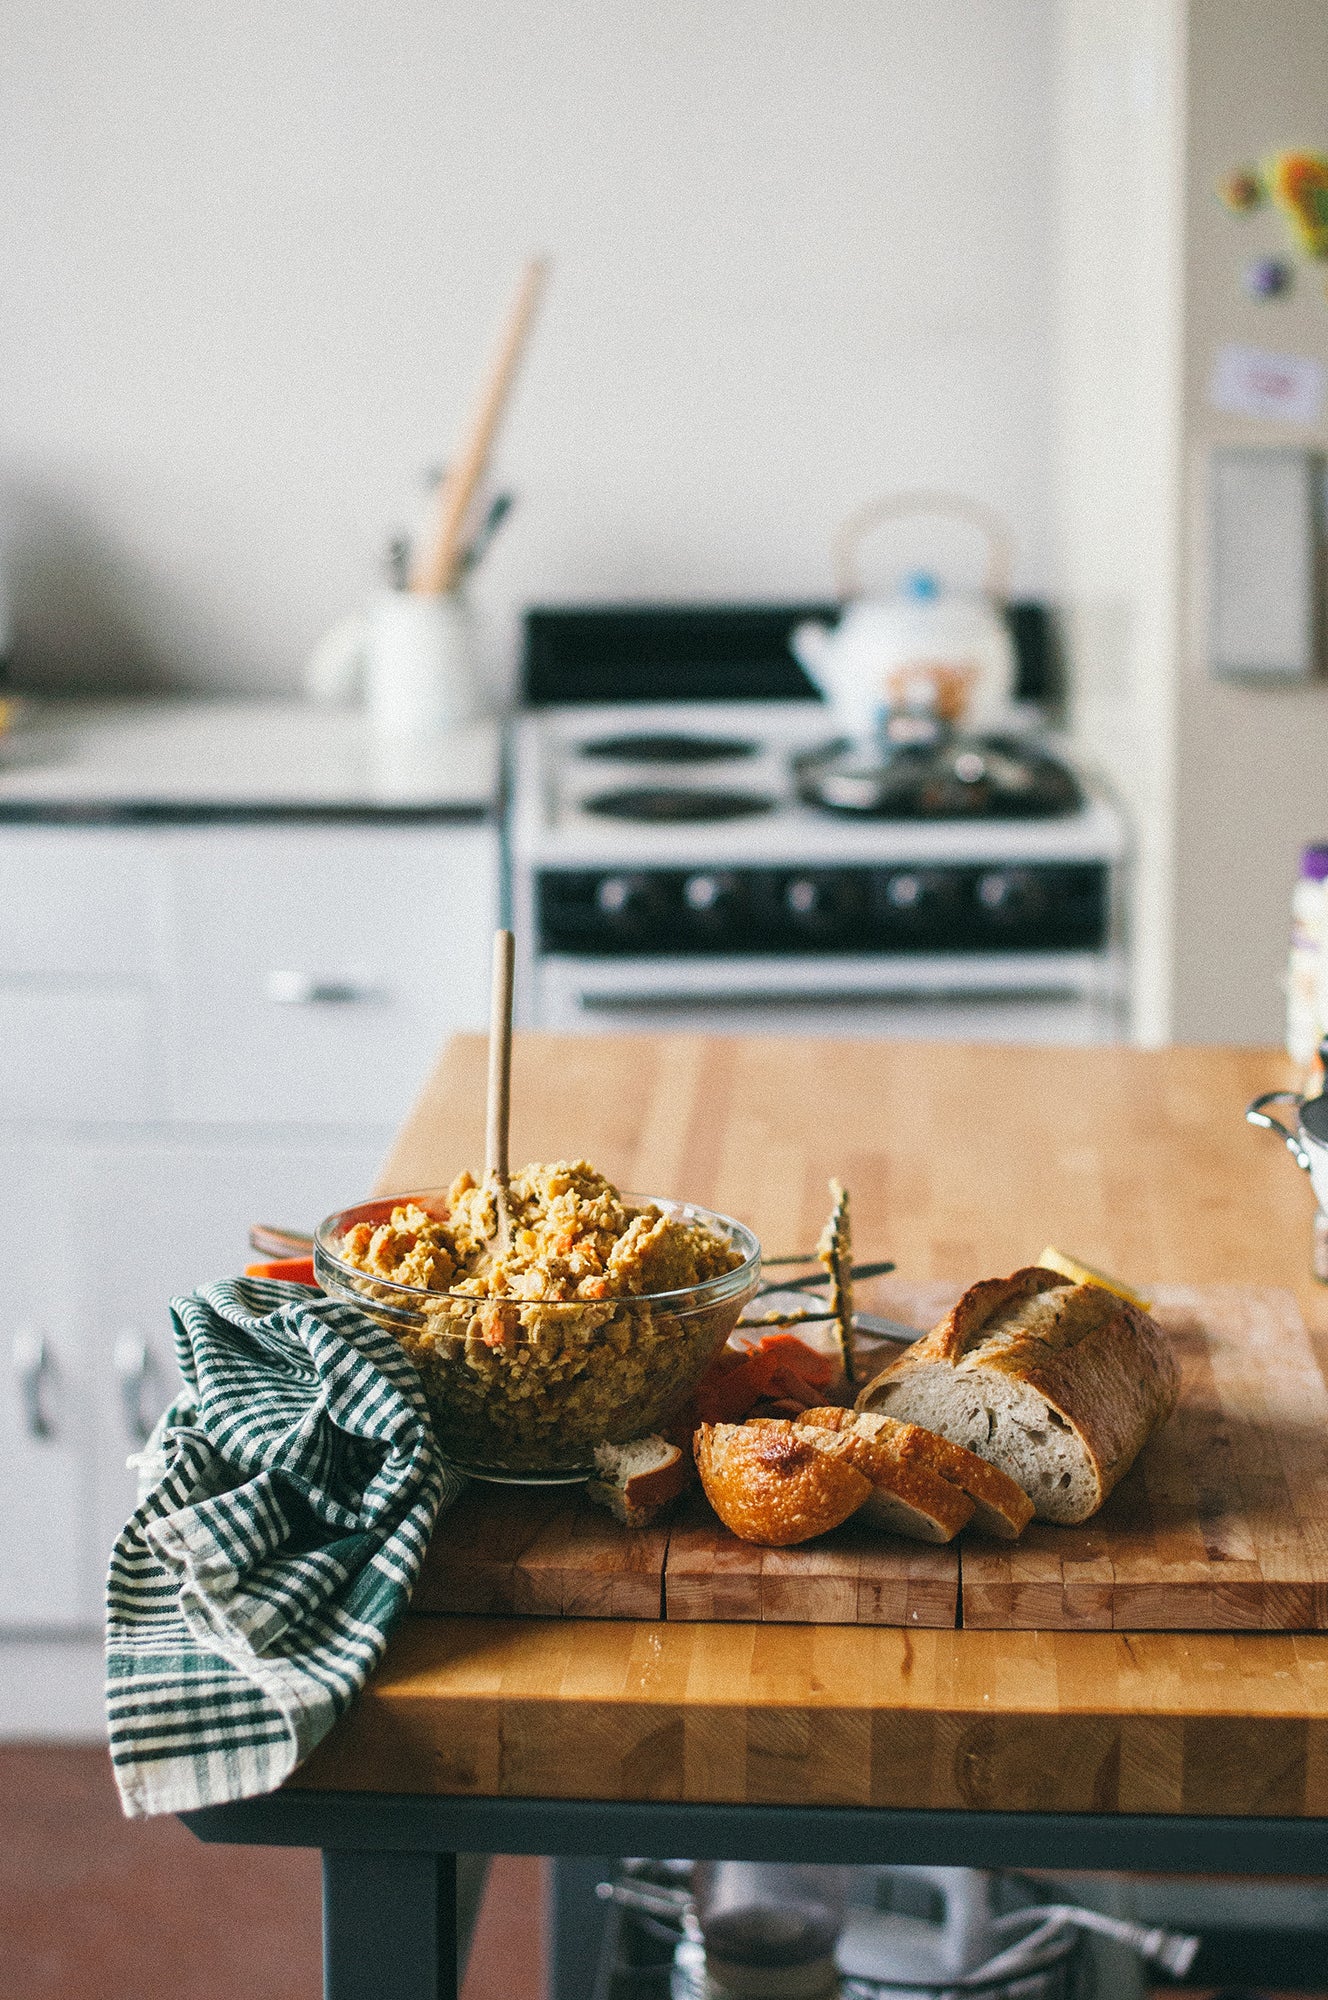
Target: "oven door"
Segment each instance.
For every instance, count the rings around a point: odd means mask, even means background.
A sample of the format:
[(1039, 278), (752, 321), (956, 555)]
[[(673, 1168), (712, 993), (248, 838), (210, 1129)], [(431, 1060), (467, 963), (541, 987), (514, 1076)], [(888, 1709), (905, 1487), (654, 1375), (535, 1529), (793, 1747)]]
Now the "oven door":
[(1089, 1044), (1119, 1040), (1124, 1034), (1124, 975), (1119, 953), (1101, 952), (688, 958), (543, 956), (532, 967), (533, 1025), (553, 1030), (715, 1032)]

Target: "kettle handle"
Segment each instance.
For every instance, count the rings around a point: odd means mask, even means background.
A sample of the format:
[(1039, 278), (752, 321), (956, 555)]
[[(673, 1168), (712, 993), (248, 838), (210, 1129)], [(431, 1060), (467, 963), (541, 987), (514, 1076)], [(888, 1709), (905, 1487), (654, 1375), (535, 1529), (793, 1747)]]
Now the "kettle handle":
[(1308, 1172), (1311, 1166), (1310, 1156), (1297, 1134), (1264, 1109), (1268, 1105), (1284, 1102), (1300, 1107), (1304, 1101), (1303, 1095), (1289, 1090), (1278, 1090), (1262, 1094), (1251, 1102), (1245, 1113), (1246, 1121), (1252, 1125), (1278, 1133), (1299, 1167)]
[(957, 494), (940, 491), (923, 491), (889, 496), (869, 502), (848, 518), (835, 534), (832, 549), (837, 593), (843, 601), (859, 596), (861, 588), (858, 555), (861, 542), (867, 534), (885, 522), (917, 515), (945, 516), (963, 521), (980, 532), (987, 543), (987, 563), (983, 588), (992, 599), (1001, 603), (1008, 597), (1013, 566), (1014, 546), (1012, 534), (1002, 517), (982, 503)]

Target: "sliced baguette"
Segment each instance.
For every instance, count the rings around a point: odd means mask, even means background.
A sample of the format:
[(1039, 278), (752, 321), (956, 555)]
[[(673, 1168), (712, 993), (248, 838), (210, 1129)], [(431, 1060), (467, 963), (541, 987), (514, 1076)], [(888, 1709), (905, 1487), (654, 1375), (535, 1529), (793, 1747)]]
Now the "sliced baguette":
[(703, 1490), (719, 1518), (740, 1538), (770, 1547), (800, 1543), (839, 1525), (867, 1501), (872, 1492), (870, 1480), (843, 1457), (817, 1450), (814, 1432), (798, 1432), (789, 1420), (768, 1420), (750, 1425), (702, 1424), (695, 1434), (694, 1447)]
[(1015, 1541), (1034, 1513), (1032, 1500), (1007, 1474), (964, 1447), (914, 1423), (897, 1421), (877, 1411), (852, 1412), (835, 1406), (808, 1410), (799, 1422), (872, 1440), (901, 1464), (921, 1466), (959, 1488), (972, 1502), (972, 1527), (1002, 1540)]
[(595, 1447), (595, 1464), (600, 1476), (587, 1482), (587, 1496), (628, 1527), (643, 1528), (652, 1524), (667, 1506), (685, 1490), (691, 1479), (691, 1469), (680, 1447), (657, 1436), (651, 1434), (622, 1445), (604, 1443)]
[(1151, 1430), (1171, 1412), (1179, 1387), (1179, 1367), (1165, 1333), (1146, 1312), (1095, 1285), (1075, 1283), (1052, 1271), (1032, 1267), (971, 1287), (942, 1322), (888, 1366), (860, 1393), (857, 1408), (919, 1425), (965, 1447), (1007, 1474), (1029, 1495), (1038, 1518), (1061, 1523), (1077, 1523), (1093, 1514), (1131, 1465)]
[(823, 1412), (814, 1412), (794, 1423), (794, 1429), (811, 1439), (819, 1450), (853, 1465), (870, 1479), (873, 1488), (862, 1509), (862, 1518), (908, 1538), (933, 1543), (948, 1543), (972, 1518), (975, 1504), (958, 1486), (920, 1461), (909, 1461), (853, 1423), (850, 1411), (834, 1412), (848, 1420), (843, 1426), (815, 1424), (810, 1418)]

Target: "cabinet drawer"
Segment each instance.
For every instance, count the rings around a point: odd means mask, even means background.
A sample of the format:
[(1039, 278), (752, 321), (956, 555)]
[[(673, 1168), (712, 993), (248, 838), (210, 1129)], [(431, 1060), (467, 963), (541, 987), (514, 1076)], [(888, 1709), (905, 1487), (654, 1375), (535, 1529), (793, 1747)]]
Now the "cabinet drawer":
[(79, 1302), (88, 1278), (69, 1151), (41, 1144), (0, 1144), (0, 1353), (0, 1631), (52, 1632), (96, 1629), (100, 1614), (100, 1576), (91, 1533), (93, 1478), (92, 1400)]
[(140, 981), (156, 976), (165, 903), (165, 867), (160, 845), (138, 832), (88, 828), (38, 829), (0, 828), (0, 978), (90, 978), (101, 982)]
[(0, 1627), (0, 1631), (54, 1632), (94, 1628), (98, 1612), (92, 1570), (90, 1467), (91, 1447), (87, 1387), (68, 1347), (45, 1321), (0, 1315)]
[(455, 1028), (483, 1026), (487, 1013), (488, 943), (497, 909), (497, 837), (493, 827), (445, 827), (422, 829), (240, 829), (193, 835), (177, 844), (173, 859), (172, 1086), (174, 1115), (191, 1122), (395, 1124), (417, 1091), (442, 1039)]
[(155, 1075), (154, 1026), (158, 1012), (156, 997), (141, 991), (103, 991), (81, 986), (52, 986), (37, 981), (21, 985), (0, 985), (0, 1120), (47, 1119), (76, 1121), (145, 1120), (160, 1115), (164, 1096)]

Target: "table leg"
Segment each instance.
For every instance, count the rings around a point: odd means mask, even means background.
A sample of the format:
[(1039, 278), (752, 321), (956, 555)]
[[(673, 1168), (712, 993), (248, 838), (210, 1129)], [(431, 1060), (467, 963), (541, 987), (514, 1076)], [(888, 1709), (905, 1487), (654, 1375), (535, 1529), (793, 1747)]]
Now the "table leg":
[(416, 1851), (327, 1849), (323, 1854), (323, 1934), (324, 2000), (456, 2000), (456, 1856)]
[(557, 1857), (550, 1866), (548, 1948), (550, 2000), (589, 2000), (594, 1990), (607, 1907), (595, 1896), (596, 1883), (612, 1877), (617, 1864), (612, 1857)]

